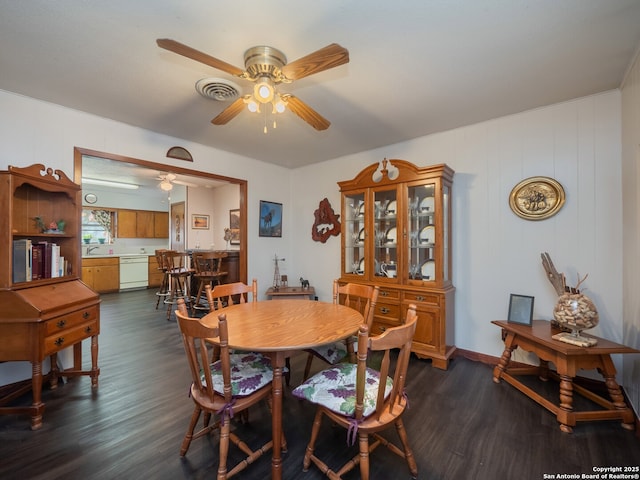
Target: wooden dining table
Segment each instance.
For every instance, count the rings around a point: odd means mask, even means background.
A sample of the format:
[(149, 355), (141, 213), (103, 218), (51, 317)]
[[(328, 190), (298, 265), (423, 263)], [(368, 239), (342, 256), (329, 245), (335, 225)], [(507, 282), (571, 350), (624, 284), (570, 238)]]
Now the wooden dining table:
[(297, 299), (293, 300), (263, 301), (238, 304), (208, 314), (201, 319), (202, 323), (213, 326), (217, 324), (219, 314), (226, 314), (229, 336), (228, 342), (229, 348), (261, 352), (270, 356), (273, 370), (272, 433), (273, 440), (272, 459), (272, 479), (282, 479), (282, 461), (281, 457), (283, 384), (282, 377), (286, 358), (293, 352), (323, 345), (346, 339), (355, 334), (365, 319), (357, 310), (339, 304)]

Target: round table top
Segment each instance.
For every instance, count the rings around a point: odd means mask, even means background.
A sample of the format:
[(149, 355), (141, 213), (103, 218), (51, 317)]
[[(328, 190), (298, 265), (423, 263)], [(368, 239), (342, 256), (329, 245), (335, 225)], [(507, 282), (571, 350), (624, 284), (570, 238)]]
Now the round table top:
[(229, 347), (246, 350), (268, 352), (304, 349), (339, 341), (355, 334), (364, 320), (362, 314), (352, 308), (331, 303), (299, 299), (270, 300), (237, 304), (207, 314), (201, 321), (206, 324), (217, 324), (218, 315), (226, 313), (229, 335)]

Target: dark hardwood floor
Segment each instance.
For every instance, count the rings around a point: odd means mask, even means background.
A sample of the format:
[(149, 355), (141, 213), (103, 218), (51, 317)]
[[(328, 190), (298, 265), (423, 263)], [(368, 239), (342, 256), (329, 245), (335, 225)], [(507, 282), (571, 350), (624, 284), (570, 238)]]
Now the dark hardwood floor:
[[(188, 396), (189, 372), (175, 321), (167, 321), (165, 311), (155, 309), (154, 291), (139, 291), (102, 296), (99, 368), (99, 387), (93, 391), (88, 378), (75, 378), (54, 390), (44, 389), (45, 408), (43, 429), (31, 432), (26, 416), (0, 416), (0, 479), (194, 479), (215, 478), (217, 463), (217, 435), (195, 440), (185, 458), (179, 458), (178, 451), (192, 411), (192, 402)], [(407, 389), (411, 406), (405, 415), (405, 423), (417, 461), (420, 479), (499, 479), (540, 480), (547, 474), (592, 474), (594, 467), (636, 467), (640, 465), (640, 440), (635, 433), (623, 429), (617, 421), (578, 423), (572, 435), (561, 432), (553, 415), (504, 382), (498, 385), (493, 383), (491, 366), (459, 357), (453, 360), (447, 372), (432, 368), (429, 361), (412, 358)], [(325, 477), (314, 467), (304, 474), (301, 463), (313, 419), (314, 406), (294, 399), (287, 390), (284, 401), (285, 431), (290, 449), (283, 457), (283, 478), (313, 480)], [(382, 447), (375, 452), (371, 462), (372, 479), (385, 480), (411, 477), (403, 461)], [(325, 424), (317, 450), (337, 461), (354, 454), (354, 449), (347, 452), (345, 431)], [(238, 426), (248, 440), (270, 435), (270, 418), (265, 404), (251, 410), (250, 424)], [(234, 478), (263, 480), (270, 477), (270, 453)], [(306, 356), (296, 356), (292, 363), (292, 383), (299, 381)], [(550, 395), (558, 395), (552, 382), (542, 385)], [(29, 404), (31, 395), (25, 395), (19, 402)], [(357, 469), (345, 478), (360, 478)], [(395, 431), (388, 433), (395, 441)], [(89, 358), (86, 345), (83, 354)]]

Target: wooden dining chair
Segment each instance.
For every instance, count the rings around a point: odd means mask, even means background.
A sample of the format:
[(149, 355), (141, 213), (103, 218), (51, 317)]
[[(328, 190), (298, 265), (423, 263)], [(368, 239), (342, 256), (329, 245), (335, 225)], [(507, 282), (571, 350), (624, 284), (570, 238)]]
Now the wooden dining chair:
[[(341, 285), (334, 279), (333, 286), (333, 302), (336, 304), (341, 304), (355, 309), (362, 314), (369, 329), (371, 328), (375, 311), (375, 307), (379, 293), (379, 286), (375, 286), (352, 283)], [(346, 359), (352, 362), (355, 362), (354, 343), (354, 337), (347, 341), (339, 342), (312, 348), (306, 350), (308, 354), (304, 372), (305, 381), (309, 376), (312, 364), (314, 358), (318, 358), (328, 364), (333, 365)]]
[[(404, 324), (386, 330), (379, 336), (369, 338), (366, 324), (361, 327), (358, 336), (357, 364), (341, 363), (318, 373), (293, 390), (294, 395), (318, 405), (303, 463), (303, 470), (307, 472), (312, 462), (328, 477), (335, 480), (340, 478), (359, 464), (361, 480), (368, 480), (370, 469), (369, 455), (381, 444), (405, 459), (412, 477), (417, 478), (417, 466), (401, 416), (408, 407), (408, 399), (405, 391), (406, 377), (417, 320), (416, 306), (411, 304)], [(327, 416), (334, 424), (347, 429), (347, 444), (351, 446), (358, 440), (358, 454), (336, 471), (331, 470), (328, 465), (315, 454), (316, 445), (319, 435), (323, 416)], [(378, 433), (394, 425), (402, 448), (382, 437)], [(382, 358), (379, 370), (367, 366), (368, 352), (377, 352)], [(337, 446), (333, 443), (326, 447), (330, 453)]]
[(210, 311), (218, 310), (237, 303), (245, 303), (251, 301), (256, 302), (258, 299), (258, 291), (257, 280), (253, 278), (252, 285), (247, 285), (241, 282), (237, 282), (225, 284), (220, 284), (207, 290), (205, 285), (205, 292)]
[(214, 287), (221, 283), (223, 278), (227, 276), (228, 272), (222, 270), (222, 260), (229, 255), (225, 252), (196, 252), (192, 255), (194, 272), (192, 277), (197, 286), (197, 292), (192, 304), (192, 315), (194, 315), (196, 310), (210, 310), (209, 304), (203, 305), (201, 301), (207, 285)]
[[(242, 414), (251, 406), (262, 400), (269, 400), (272, 390), (273, 373), (268, 360), (258, 354), (230, 354), (228, 346), (228, 328), (225, 314), (219, 314), (217, 327), (208, 327), (201, 323), (200, 319), (189, 317), (187, 308), (183, 299), (178, 299), (175, 313), (181, 334), (192, 377), (190, 396), (194, 404), (194, 410), (186, 433), (181, 445), (180, 456), (186, 455), (192, 440), (203, 436), (216, 429), (220, 430), (217, 480), (228, 479), (244, 469), (272, 447), (272, 440), (253, 450), (230, 430), (230, 418), (237, 414)], [(245, 454), (246, 458), (228, 470), (227, 457), (230, 445), (229, 440)], [(210, 364), (208, 351), (209, 340), (214, 339), (220, 344), (220, 360)], [(202, 412), (205, 420), (201, 429), (195, 430)], [(211, 416), (217, 418), (217, 422), (211, 423)], [(286, 441), (283, 435), (283, 443), (286, 451)]]
[[(213, 289), (205, 287), (205, 291), (209, 307), (211, 311), (223, 309), (231, 305), (238, 303), (246, 303), (250, 301), (258, 302), (258, 292), (257, 279), (253, 279), (251, 287), (241, 282), (237, 282), (229, 284), (216, 285)], [(289, 357), (286, 357), (284, 374), (286, 385), (290, 386), (290, 374), (291, 370)], [(213, 355), (215, 361), (218, 350), (214, 348)]]

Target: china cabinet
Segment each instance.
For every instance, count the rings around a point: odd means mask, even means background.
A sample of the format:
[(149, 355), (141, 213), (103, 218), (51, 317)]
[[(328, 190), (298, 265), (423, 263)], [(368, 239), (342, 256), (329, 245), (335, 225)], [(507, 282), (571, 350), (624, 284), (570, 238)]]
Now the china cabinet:
[[(97, 386), (99, 371), (97, 363), (99, 330), (99, 295), (79, 279), (81, 264), (80, 245), (81, 187), (73, 182), (61, 171), (36, 164), (25, 168), (9, 167), (7, 171), (0, 171), (0, 209), (0, 242), (5, 246), (0, 253), (0, 323), (0, 361), (30, 361), (32, 366), (32, 375), (28, 384), (17, 386), (19, 392), (32, 390), (32, 404), (28, 406), (6, 406), (18, 394), (10, 389), (0, 388), (5, 395), (0, 395), (0, 414), (27, 414), (31, 416), (31, 429), (41, 428), (44, 404), (41, 400), (41, 391), (44, 378), (50, 378), (51, 388), (56, 388), (58, 377), (86, 375), (91, 377), (92, 386)], [(60, 370), (57, 360), (57, 353), (73, 346), (73, 365)], [(85, 338), (91, 342), (91, 370), (82, 370), (82, 342)], [(43, 376), (43, 362), (49, 356), (51, 360), (51, 372)]]
[(418, 313), (418, 325), (411, 350), (420, 358), (430, 358), (435, 367), (447, 369), (449, 359), (454, 352), (454, 287), (452, 283), (451, 218), (451, 193), (454, 171), (445, 164), (423, 167), (418, 167), (407, 161), (396, 159), (385, 159), (364, 169), (352, 180), (338, 182), (342, 199), (341, 283), (351, 282), (379, 285), (380, 292), (371, 333), (379, 334), (387, 328), (401, 324), (410, 303), (416, 304)]

